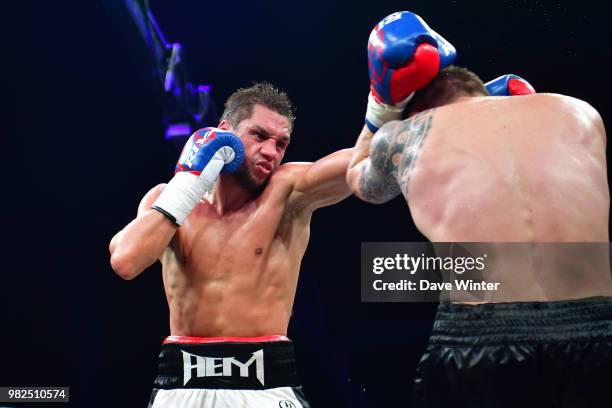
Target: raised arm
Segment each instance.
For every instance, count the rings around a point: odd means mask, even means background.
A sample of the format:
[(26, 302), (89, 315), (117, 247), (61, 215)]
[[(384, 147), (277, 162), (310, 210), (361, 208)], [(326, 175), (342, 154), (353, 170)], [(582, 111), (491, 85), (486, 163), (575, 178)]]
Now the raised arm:
[(300, 208), (314, 210), (318, 208), (334, 204), (349, 196), (351, 193), (346, 183), (346, 172), (354, 150), (351, 148), (337, 151), (320, 159), (313, 163), (289, 163), (288, 166), (292, 166), (296, 178), (292, 194), (289, 200)]
[(111, 265), (117, 274), (126, 279), (132, 279), (141, 273), (158, 259), (169, 244), (178, 226), (181, 225), (206, 192), (211, 191), (221, 169), (229, 172), (234, 171), (242, 163), (244, 147), (239, 138), (230, 132), (215, 128), (204, 128), (195, 132), (187, 142), (176, 165), (176, 174), (168, 184), (155, 187), (141, 201), (137, 217), (113, 238), (109, 246), (111, 257)]
[(359, 136), (347, 175), (347, 182), (354, 193), (363, 200), (373, 203), (383, 203), (399, 195), (401, 191), (398, 181), (398, 162), (402, 152), (400, 145), (396, 144), (396, 134), (403, 125), (398, 120), (415, 92), (423, 87), (437, 75), (440, 69), (449, 65), (454, 61), (456, 54), (455, 48), (446, 40), (432, 29), (417, 15), (406, 11), (391, 14), (378, 23), (371, 32), (368, 43), (368, 68), (370, 80), (370, 91), (366, 113), (366, 125)]
[(374, 136), (365, 126), (358, 138), (354, 154), (347, 173), (347, 183), (354, 194), (365, 201), (377, 204), (387, 202), (401, 193), (407, 194), (412, 169), (416, 161), (423, 142), (429, 133), (432, 125), (435, 109), (430, 109), (403, 121), (395, 121), (389, 122), (379, 129)]
[(401, 152), (392, 152), (395, 145), (393, 141), (394, 130), (402, 124), (398, 120), (387, 123), (378, 130), (375, 135), (365, 125), (358, 139), (347, 173), (347, 183), (350, 189), (356, 196), (365, 201), (377, 204), (386, 202), (394, 198), (401, 193), (396, 177), (398, 156)]
[(132, 279), (138, 275), (160, 258), (164, 250), (168, 246), (176, 231), (177, 226), (161, 213), (151, 208), (152, 205), (161, 193), (165, 185), (161, 184), (150, 190), (140, 202), (137, 217), (113, 237), (109, 246), (111, 257), (110, 262), (114, 271), (124, 279)]

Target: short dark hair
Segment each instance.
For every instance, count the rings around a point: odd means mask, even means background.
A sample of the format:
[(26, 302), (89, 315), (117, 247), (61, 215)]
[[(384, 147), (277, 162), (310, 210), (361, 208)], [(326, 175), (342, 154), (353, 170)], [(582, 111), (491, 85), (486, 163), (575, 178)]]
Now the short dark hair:
[(407, 107), (407, 112), (421, 112), (425, 110), (445, 105), (454, 101), (457, 97), (464, 96), (486, 96), (488, 93), (481, 79), (474, 73), (466, 68), (450, 65), (440, 71), (438, 75), (429, 83), (424, 87), (417, 91)]
[(278, 89), (268, 82), (254, 83), (251, 87), (238, 89), (227, 99), (221, 120), (226, 120), (235, 128), (243, 120), (251, 117), (254, 105), (259, 104), (264, 106), (274, 111), (287, 118), (292, 129), (295, 118), (293, 105), (286, 93)]

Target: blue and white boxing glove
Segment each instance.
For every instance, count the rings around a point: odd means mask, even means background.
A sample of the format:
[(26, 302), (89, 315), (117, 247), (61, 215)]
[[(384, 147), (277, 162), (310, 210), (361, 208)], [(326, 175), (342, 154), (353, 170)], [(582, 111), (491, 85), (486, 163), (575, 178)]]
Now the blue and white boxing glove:
[(230, 132), (215, 128), (208, 127), (196, 131), (187, 142), (184, 147), (175, 168), (175, 175), (166, 186), (155, 202), (152, 207), (165, 215), (177, 225), (181, 225), (206, 192), (211, 192), (220, 172), (226, 172), (230, 173), (236, 170), (242, 162), (244, 157), (244, 147), (239, 137)]
[(485, 86), (490, 96), (511, 96), (536, 94), (536, 92), (532, 85), (524, 79), (516, 75), (511, 74), (507, 74), (496, 78), (486, 83)]
[(408, 11), (394, 13), (386, 17), (376, 25), (370, 34), (368, 44), (368, 68), (371, 86), (366, 115), (366, 125), (373, 132), (389, 121), (400, 119), (403, 110), (416, 90), (420, 89), (428, 83), (438, 74), (439, 70), (451, 64), (456, 59), (456, 50), (450, 43), (430, 28), (424, 20), (417, 15)]

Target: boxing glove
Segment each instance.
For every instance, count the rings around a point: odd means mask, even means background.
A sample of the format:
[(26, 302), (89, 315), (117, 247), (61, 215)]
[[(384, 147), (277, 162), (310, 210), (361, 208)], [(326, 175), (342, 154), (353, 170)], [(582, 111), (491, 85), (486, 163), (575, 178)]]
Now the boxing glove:
[(490, 96), (504, 96), (527, 95), (536, 93), (535, 89), (524, 79), (516, 75), (510, 74), (505, 74), (486, 83), (485, 86)]
[(165, 215), (177, 225), (181, 225), (206, 192), (212, 191), (215, 182), (220, 172), (233, 172), (240, 166), (244, 157), (244, 148), (241, 140), (231, 132), (209, 127), (198, 130), (190, 137), (183, 149), (175, 168), (175, 175), (166, 186), (152, 207)]
[(437, 75), (439, 70), (451, 64), (456, 56), (456, 50), (450, 43), (433, 30), (416, 14), (406, 11), (394, 13), (386, 17), (376, 25), (370, 34), (368, 44), (368, 69), (370, 80), (370, 92), (366, 114), (366, 124), (373, 133), (387, 121), (400, 119), (402, 111), (415, 91), (423, 87)]

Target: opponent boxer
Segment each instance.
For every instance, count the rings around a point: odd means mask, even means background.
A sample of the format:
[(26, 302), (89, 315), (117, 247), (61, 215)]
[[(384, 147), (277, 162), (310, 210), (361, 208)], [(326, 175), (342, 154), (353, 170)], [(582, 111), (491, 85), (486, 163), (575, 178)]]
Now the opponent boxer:
[[(110, 245), (112, 267), (123, 278), (132, 279), (157, 260), (161, 259), (164, 285), (169, 305), (171, 335), (162, 347), (159, 372), (150, 404), (154, 408), (169, 406), (191, 407), (284, 406), (307, 407), (295, 371), (292, 345), (285, 336), (295, 293), (300, 263), (307, 245), (312, 212), (317, 208), (336, 203), (350, 194), (344, 178), (353, 149), (341, 150), (313, 163), (280, 163), (290, 140), (293, 123), (292, 105), (286, 95), (266, 84), (258, 84), (251, 88), (239, 90), (228, 99), (219, 127), (197, 131), (187, 143), (176, 167), (176, 175), (168, 184), (155, 187), (143, 198), (136, 218), (113, 238)], [(426, 49), (427, 59), (419, 53), (404, 59), (402, 68), (393, 63), (402, 81), (387, 81), (376, 86), (379, 93), (395, 95), (413, 91), (421, 85), (423, 74), (429, 80), (438, 73), (438, 53), (444, 54), (440, 38)], [(381, 124), (387, 120), (388, 112), (398, 108), (369, 98), (369, 120)], [(394, 44), (386, 40), (389, 48), (406, 47), (404, 56), (416, 48), (413, 43)], [(430, 38), (434, 33), (423, 22), (412, 27)], [(239, 165), (242, 153), (245, 160)]]
[[(502, 76), (486, 86), (495, 96), (490, 96), (479, 77), (466, 69), (450, 66), (417, 93), (407, 106), (408, 120), (389, 122), (374, 134), (366, 126), (360, 134), (347, 176), (349, 187), (359, 198), (372, 203), (383, 203), (401, 194), (407, 202), (414, 224), (432, 242), (520, 242), (533, 243), (517, 253), (501, 249), (495, 254), (505, 291), (476, 304), (440, 303), (429, 345), (418, 366), (415, 387), (417, 407), (514, 407), (518, 406), (593, 407), (608, 399), (606, 386), (612, 377), (612, 283), (608, 255), (608, 216), (610, 207), (605, 154), (605, 130), (598, 112), (585, 102), (563, 95), (535, 94), (532, 87), (518, 76)], [(592, 244), (545, 246), (543, 242), (575, 242)], [(589, 256), (576, 256), (576, 250), (586, 246)]]

